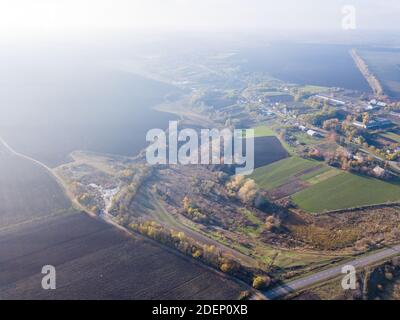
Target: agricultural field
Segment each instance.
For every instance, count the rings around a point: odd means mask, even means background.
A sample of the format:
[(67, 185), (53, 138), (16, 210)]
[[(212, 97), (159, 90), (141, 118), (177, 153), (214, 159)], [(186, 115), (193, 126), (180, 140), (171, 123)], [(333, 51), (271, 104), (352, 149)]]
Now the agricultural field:
[(267, 166), (256, 169), (251, 177), (261, 188), (269, 190), (280, 186), (290, 181), (291, 178), (305, 171), (318, 167), (318, 162), (304, 159), (295, 156), (280, 161)]
[(292, 157), (273, 164), (256, 169), (252, 176), (256, 183), (262, 188), (266, 190), (268, 195), (273, 199), (278, 199), (290, 196), (295, 204), (304, 210), (316, 213), (375, 204), (379, 204), (400, 201), (400, 181), (396, 180), (391, 182), (387, 182), (370, 177), (356, 175), (332, 168), (318, 162), (297, 157)]
[[(2, 179), (0, 194), (2, 203), (0, 231), (0, 298), (5, 299), (236, 299), (245, 287), (177, 253), (137, 236), (128, 236), (112, 226), (73, 209), (62, 190), (46, 170), (30, 161), (11, 155), (1, 148), (0, 161), (0, 171)], [(57, 277), (57, 290), (44, 291), (41, 287), (42, 276), (41, 271), (44, 265), (52, 265), (56, 267)], [(104, 167), (105, 160), (92, 164), (107, 169), (112, 173), (113, 166)]]
[(263, 125), (261, 126), (257, 126), (259, 127), (254, 128), (254, 132), (255, 138), (259, 137), (276, 136), (276, 135), (275, 131), (271, 128), (267, 126)]
[(15, 225), (64, 213), (72, 210), (70, 202), (64, 195), (57, 183), (43, 168), (29, 161), (10, 154), (10, 153), (0, 146), (0, 175), (1, 179), (0, 190), (0, 201), (1, 205), (0, 220), (0, 230)]
[[(111, 226), (80, 213), (51, 218), (44, 222), (36, 222), (0, 233), (0, 262), (2, 266), (0, 273), (0, 296), (4, 299), (236, 299), (243, 288), (242, 286), (209, 270), (204, 267), (146, 240), (126, 236)], [(41, 267), (49, 264), (55, 266), (57, 273), (57, 290), (41, 290)]]
[(264, 136), (255, 138), (254, 147), (255, 145), (255, 169), (275, 162), (284, 159), (288, 157), (289, 155), (285, 148), (282, 145), (278, 138), (274, 136)]
[(292, 200), (303, 209), (312, 212), (320, 212), (334, 210), (357, 207), (361, 206), (391, 202), (400, 201), (400, 181), (396, 181), (391, 183), (369, 177), (361, 176), (345, 172), (341, 173), (329, 178), (310, 187), (294, 195)]

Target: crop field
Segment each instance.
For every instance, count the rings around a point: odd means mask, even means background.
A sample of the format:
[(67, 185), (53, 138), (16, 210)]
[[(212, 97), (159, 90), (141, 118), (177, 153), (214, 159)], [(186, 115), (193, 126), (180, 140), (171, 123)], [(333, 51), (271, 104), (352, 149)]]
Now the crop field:
[(356, 207), (366, 205), (379, 204), (389, 202), (400, 201), (400, 181), (391, 183), (368, 177), (360, 176), (344, 172), (333, 176), (293, 195), (293, 201), (303, 209), (312, 212), (319, 212)]
[(273, 136), (266, 136), (262, 137), (257, 137), (255, 140), (255, 169), (272, 163), (286, 158), (290, 155), (288, 153), (285, 149), (280, 142), (279, 139)]
[[(44, 169), (29, 161), (12, 156), (0, 148), (0, 171), (1, 175), (0, 198), (2, 203), (0, 213), (0, 299), (236, 299), (245, 288), (233, 281), (223, 277), (205, 267), (152, 242), (140, 238), (128, 236), (111, 226), (74, 210), (58, 185)], [(56, 266), (57, 290), (42, 290), (41, 285), (42, 276), (41, 271), (44, 265)]]
[[(0, 271), (0, 297), (4, 299), (173, 299), (235, 299), (244, 288), (232, 281), (222, 277), (200, 265), (145, 240), (136, 239), (124, 235), (111, 226), (82, 214), (78, 213), (52, 218), (45, 222), (33, 223), (0, 233), (0, 263), (2, 267)], [(41, 290), (41, 267), (51, 264), (57, 268), (57, 290)]]
[(319, 166), (318, 162), (308, 160), (297, 157), (291, 157), (275, 163), (256, 169), (251, 178), (254, 179), (259, 186), (265, 189), (272, 189), (280, 186), (286, 183), (297, 174), (300, 174), (304, 171), (312, 169)]
[(52, 215), (59, 214), (71, 210), (71, 206), (69, 201), (64, 195), (61, 189), (52, 177), (47, 172), (37, 165), (15, 156), (11, 155), (3, 149), (0, 149), (0, 177), (1, 181), (0, 188), (0, 201), (1, 205), (0, 216), (0, 230), (9, 226), (22, 223)]
[(320, 173), (312, 177), (309, 177), (312, 175), (308, 175), (308, 177), (305, 176), (302, 176), (302, 180), (304, 177), (308, 178), (305, 180), (312, 185), (314, 185), (322, 182), (329, 179), (342, 173), (340, 170), (323, 167), (323, 168), (317, 171), (316, 173)]
[(387, 182), (370, 177), (356, 175), (339, 170), (314, 161), (304, 159), (297, 157), (291, 157), (275, 163), (256, 169), (251, 178), (262, 188), (268, 191), (268, 195), (274, 200), (290, 196), (294, 202), (302, 209), (310, 212), (319, 213), (327, 211), (377, 204), (400, 201), (400, 181), (396, 180), (391, 182)]

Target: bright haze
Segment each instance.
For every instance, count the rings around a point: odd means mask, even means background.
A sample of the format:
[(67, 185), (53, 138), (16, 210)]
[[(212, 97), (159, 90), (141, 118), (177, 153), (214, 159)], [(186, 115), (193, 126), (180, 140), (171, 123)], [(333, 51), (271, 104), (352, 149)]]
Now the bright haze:
[(342, 10), (343, 6), (350, 5), (355, 6), (357, 17), (357, 27), (361, 29), (398, 29), (400, 25), (398, 18), (400, 10), (400, 2), (396, 0), (330, 0), (326, 1), (316, 0), (283, 0), (279, 1), (271, 0), (148, 0), (55, 0), (3, 0), (0, 4), (0, 35), (12, 37), (19, 34), (45, 34), (63, 31), (80, 31), (95, 29), (155, 29), (188, 30), (192, 29), (225, 31), (238, 29), (261, 30), (269, 29), (290, 30), (340, 30), (343, 16)]

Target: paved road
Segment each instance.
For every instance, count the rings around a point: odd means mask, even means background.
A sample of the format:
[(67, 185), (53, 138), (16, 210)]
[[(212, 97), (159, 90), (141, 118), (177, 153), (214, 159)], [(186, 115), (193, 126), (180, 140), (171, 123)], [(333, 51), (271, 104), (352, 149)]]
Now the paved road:
[(308, 287), (317, 283), (325, 281), (333, 278), (342, 274), (342, 268), (347, 265), (351, 265), (356, 268), (363, 267), (367, 266), (384, 259), (395, 255), (400, 254), (400, 244), (369, 255), (361, 257), (352, 261), (336, 266), (326, 270), (315, 273), (311, 275), (288, 283), (272, 289), (262, 292), (268, 299), (275, 299), (285, 295), (292, 292)]

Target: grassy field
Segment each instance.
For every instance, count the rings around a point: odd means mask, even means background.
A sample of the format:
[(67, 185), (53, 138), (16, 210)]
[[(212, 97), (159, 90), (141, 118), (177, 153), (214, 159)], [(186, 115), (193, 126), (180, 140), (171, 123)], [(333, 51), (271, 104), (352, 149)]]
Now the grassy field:
[(303, 209), (312, 212), (319, 212), (356, 207), (360, 206), (384, 203), (389, 202), (400, 201), (400, 182), (394, 183), (390, 183), (368, 177), (360, 176), (344, 172), (339, 174), (299, 192), (293, 196), (293, 201)]
[(262, 167), (255, 170), (251, 178), (254, 179), (259, 186), (265, 189), (272, 189), (282, 185), (287, 182), (288, 182), (291, 177), (304, 171), (312, 168), (318, 166), (318, 162), (304, 159), (295, 156), (280, 161), (267, 166)]
[(309, 181), (319, 177), (325, 174), (331, 170), (329, 167), (325, 166), (324, 166), (319, 169), (309, 173), (302, 175), (301, 178), (304, 181)]
[(356, 175), (332, 168), (317, 162), (294, 156), (257, 169), (256, 169), (251, 177), (261, 188), (271, 191), (276, 190), (290, 186), (288, 183), (300, 180), (308, 184), (300, 191), (288, 191), (288, 196), (293, 192), (298, 192), (291, 195), (292, 199), (300, 208), (313, 213), (320, 213), (326, 211), (336, 210), (390, 202), (400, 201), (400, 180), (392, 182), (387, 182), (370, 177)]
[(342, 173), (340, 170), (336, 169), (332, 169), (324, 167), (320, 170), (327, 169), (329, 169), (325, 171), (320, 173), (321, 174), (316, 175), (313, 177), (306, 180), (308, 183), (313, 184), (311, 185), (317, 184), (329, 179)]
[(273, 129), (267, 126), (263, 125), (262, 125), (255, 128), (254, 129), (254, 134), (256, 138), (259, 137), (276, 136), (276, 134), (273, 130)]

